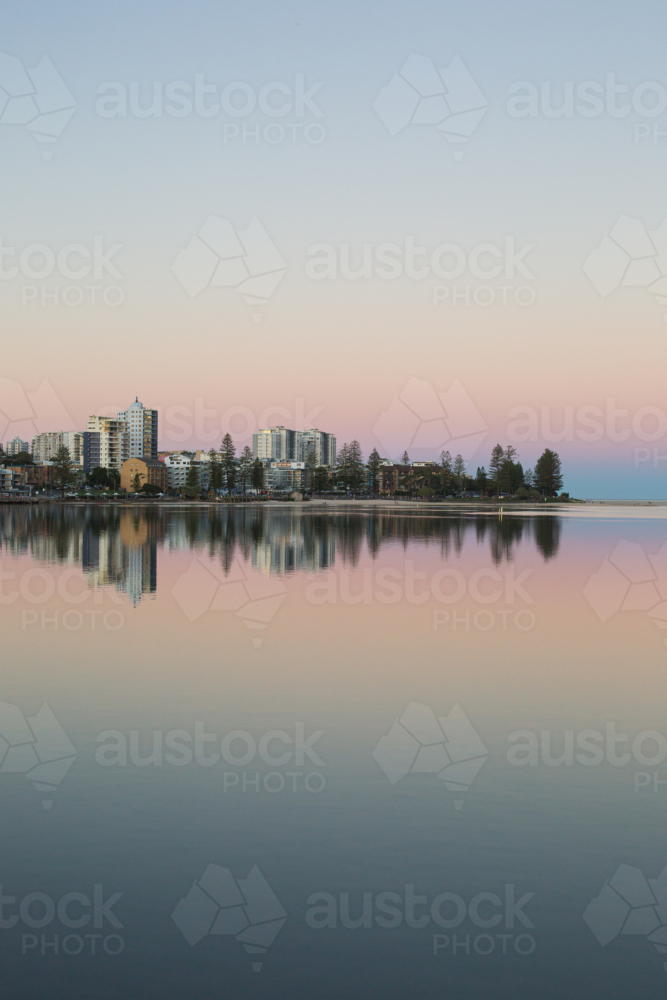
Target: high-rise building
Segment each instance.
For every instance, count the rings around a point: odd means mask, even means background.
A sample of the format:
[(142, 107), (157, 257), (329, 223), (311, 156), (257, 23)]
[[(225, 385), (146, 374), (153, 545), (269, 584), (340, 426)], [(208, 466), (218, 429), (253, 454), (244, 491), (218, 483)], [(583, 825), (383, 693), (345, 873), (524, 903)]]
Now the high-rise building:
[(128, 431), (129, 451), (128, 458), (147, 458), (158, 459), (158, 411), (145, 408), (137, 399), (126, 410), (117, 412), (117, 418), (125, 423)]
[(308, 462), (310, 455), (317, 465), (336, 466), (336, 439), (335, 435), (322, 432), (315, 428), (308, 430), (297, 432), (297, 443), (298, 461)]
[(262, 460), (285, 462), (307, 462), (311, 454), (317, 465), (335, 466), (336, 460), (336, 437), (315, 428), (303, 431), (294, 431), (281, 426), (261, 429), (253, 435), (253, 456)]
[(97, 438), (92, 438), (88, 456), (88, 462), (93, 463), (90, 467), (100, 466), (106, 468), (120, 470), (124, 461), (129, 457), (129, 435), (126, 422), (122, 420), (93, 415), (88, 418), (87, 431), (92, 435), (99, 435), (99, 446), (97, 446)]
[(253, 458), (266, 459), (276, 461), (295, 461), (297, 457), (297, 433), (280, 425), (275, 427), (262, 429), (257, 433), (253, 434)]
[(34, 462), (41, 463), (47, 462), (53, 459), (58, 449), (63, 443), (63, 431), (56, 432), (44, 432), (36, 435), (32, 440), (31, 447), (31, 451)]
[(28, 453), (30, 451), (28, 442), (22, 440), (17, 436), (12, 441), (7, 443), (5, 450), (6, 455), (15, 455), (24, 452)]

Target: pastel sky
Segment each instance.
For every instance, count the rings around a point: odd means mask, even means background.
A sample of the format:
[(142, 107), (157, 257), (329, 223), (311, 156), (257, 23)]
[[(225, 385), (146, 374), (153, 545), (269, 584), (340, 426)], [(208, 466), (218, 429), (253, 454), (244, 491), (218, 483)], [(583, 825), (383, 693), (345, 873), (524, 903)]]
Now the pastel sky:
[[(13, 4), (3, 17), (3, 54), (0, 64), (0, 119), (2, 192), (0, 299), (3, 317), (3, 378), (17, 383), (29, 399), (46, 381), (80, 429), (89, 415), (125, 408), (135, 395), (161, 413), (161, 448), (212, 446), (230, 426), (240, 446), (267, 421), (316, 426), (395, 458), (406, 444), (413, 459), (466, 448), (458, 438), (480, 437), (468, 469), (487, 463), (492, 444), (509, 442), (513, 408), (532, 407), (536, 430), (515, 444), (526, 466), (548, 445), (560, 452), (570, 493), (586, 497), (663, 497), (667, 428), (664, 371), (667, 330), (667, 235), (659, 229), (667, 214), (667, 72), (664, 61), (665, 6), (657, 2), (468, 2), (303, 3), (125, 2), (103, 5), (66, 2)], [(3, 382), (1, 432), (57, 429), (55, 404), (24, 413)], [(622, 413), (593, 433), (584, 426), (585, 406), (607, 412), (607, 400)], [(429, 270), (423, 278), (406, 276), (406, 246), (425, 248), (415, 265)], [(442, 398), (458, 382), (470, 404), (449, 413)], [(312, 275), (313, 261), (328, 259), (328, 272), (318, 281)], [(394, 402), (410, 384), (411, 416)], [(553, 443), (570, 407), (573, 429)], [(209, 88), (193, 108), (197, 78)], [(390, 278), (386, 243), (401, 275)], [(433, 422), (416, 441), (418, 420)], [(534, 101), (513, 109), (516, 94)]]

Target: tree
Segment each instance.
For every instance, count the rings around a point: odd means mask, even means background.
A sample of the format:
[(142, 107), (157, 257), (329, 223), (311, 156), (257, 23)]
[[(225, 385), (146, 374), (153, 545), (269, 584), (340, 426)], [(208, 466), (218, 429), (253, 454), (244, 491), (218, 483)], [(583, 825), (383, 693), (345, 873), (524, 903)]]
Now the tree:
[(562, 489), (563, 481), (561, 462), (558, 454), (549, 449), (545, 450), (536, 463), (534, 473), (534, 484), (539, 491), (544, 495), (549, 496), (555, 496)]
[(236, 480), (237, 471), (236, 450), (230, 434), (226, 433), (223, 439), (221, 447), (221, 461), (224, 485), (230, 494), (234, 488)]
[(509, 493), (513, 493), (514, 481), (514, 476), (513, 474), (515, 466), (514, 459), (517, 455), (517, 450), (512, 445), (508, 445), (503, 454), (501, 469), (501, 479), (503, 488)]
[(64, 496), (65, 488), (74, 482), (76, 478), (75, 468), (72, 462), (69, 450), (66, 446), (61, 445), (58, 449), (53, 459), (53, 480), (55, 485), (62, 490), (63, 497)]
[(246, 493), (246, 488), (252, 477), (252, 469), (254, 460), (251, 448), (246, 445), (243, 451), (238, 464), (238, 470), (244, 494)]
[(451, 485), (452, 473), (452, 459), (449, 451), (442, 451), (440, 458), (441, 480), (441, 487), (443, 494), (447, 494)]
[(252, 487), (257, 490), (262, 490), (264, 487), (264, 466), (260, 459), (255, 459), (253, 463), (251, 477)]
[(496, 444), (493, 449), (490, 461), (488, 474), (496, 493), (500, 493), (502, 471), (502, 467), (504, 459), (504, 453), (501, 444)]
[(155, 495), (161, 492), (160, 486), (152, 483), (144, 483), (138, 492), (150, 495)]
[(114, 468), (107, 469), (108, 482), (109, 488), (117, 490), (120, 485), (120, 471)]
[(135, 493), (140, 492), (141, 486), (141, 481), (145, 476), (141, 473), (137, 472), (133, 478), (133, 488)]
[(5, 455), (3, 451), (1, 459), (5, 465), (18, 466), (33, 465), (34, 461), (33, 457), (29, 452), (21, 451), (12, 455)]
[(481, 494), (483, 495), (488, 487), (488, 478), (484, 467), (477, 467), (476, 478), (477, 486)]
[(88, 481), (89, 485), (103, 487), (108, 486), (109, 482), (108, 471), (106, 468), (98, 466), (93, 469), (88, 475)]
[(461, 454), (458, 453), (454, 461), (453, 472), (454, 477), (460, 491), (463, 488), (466, 470), (466, 464)]
[(354, 440), (350, 443), (348, 455), (348, 479), (349, 485), (353, 492), (358, 492), (363, 488), (364, 480), (364, 469), (363, 456), (359, 442)]
[(313, 491), (318, 493), (327, 491), (330, 487), (330, 483), (329, 470), (327, 466), (321, 465), (318, 466), (313, 474), (312, 485), (311, 487)]
[(410, 461), (409, 456), (407, 451), (406, 449), (403, 453), (401, 460), (401, 464), (405, 465), (409, 465)]
[(524, 471), (523, 478), (524, 484), (527, 489), (530, 489), (533, 485), (533, 471), (530, 467)]
[(223, 483), (223, 471), (219, 453), (213, 448), (208, 452), (209, 460), (209, 483), (211, 488), (215, 491), (221, 490)]
[(379, 481), (380, 477), (379, 472), (381, 461), (380, 455), (375, 447), (368, 457), (367, 468), (369, 475), (369, 485), (371, 493), (375, 494), (379, 493)]
[(187, 492), (196, 493), (200, 492), (200, 470), (198, 466), (194, 464), (192, 460), (186, 477), (185, 486)]

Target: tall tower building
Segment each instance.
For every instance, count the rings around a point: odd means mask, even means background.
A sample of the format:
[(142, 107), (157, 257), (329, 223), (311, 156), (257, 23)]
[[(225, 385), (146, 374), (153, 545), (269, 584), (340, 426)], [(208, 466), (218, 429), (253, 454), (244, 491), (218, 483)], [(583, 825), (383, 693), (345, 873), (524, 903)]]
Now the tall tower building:
[(276, 427), (261, 429), (253, 435), (253, 454), (255, 458), (279, 461), (297, 461), (297, 432), (281, 425)]
[(158, 459), (158, 411), (145, 408), (137, 399), (124, 411), (119, 411), (117, 415), (119, 421), (123, 421), (127, 426), (129, 446), (128, 458), (149, 458)]
[(317, 465), (336, 466), (336, 436), (313, 428), (309, 430), (297, 432), (298, 441), (297, 454), (298, 461), (307, 462), (311, 456)]
[(86, 457), (87, 464), (92, 468), (98, 466), (120, 470), (124, 461), (129, 457), (129, 435), (125, 421), (116, 419), (98, 416), (90, 416), (87, 425), (91, 446), (90, 453)]

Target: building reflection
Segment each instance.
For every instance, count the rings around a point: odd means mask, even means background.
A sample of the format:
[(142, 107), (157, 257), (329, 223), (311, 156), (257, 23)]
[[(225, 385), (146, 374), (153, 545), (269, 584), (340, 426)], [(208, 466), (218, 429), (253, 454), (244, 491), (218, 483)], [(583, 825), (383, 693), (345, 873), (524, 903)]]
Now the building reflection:
[(218, 557), (225, 572), (237, 556), (264, 575), (285, 575), (297, 571), (315, 573), (333, 568), (337, 561), (355, 566), (365, 551), (374, 558), (384, 547), (404, 547), (415, 542), (439, 549), (443, 562), (461, 553), (466, 544), (487, 545), (494, 564), (511, 561), (520, 547), (531, 544), (546, 561), (558, 555), (562, 520), (553, 515), (500, 517), (493, 513), (450, 514), (436, 511), (414, 512), (341, 508), (325, 512), (316, 508), (276, 509), (257, 505), (179, 508), (153, 506), (144, 508), (45, 505), (38, 507), (0, 507), (0, 552), (14, 556), (29, 554), (38, 562), (80, 566), (90, 587), (113, 587), (126, 594), (133, 605), (157, 590), (158, 551), (198, 550)]

